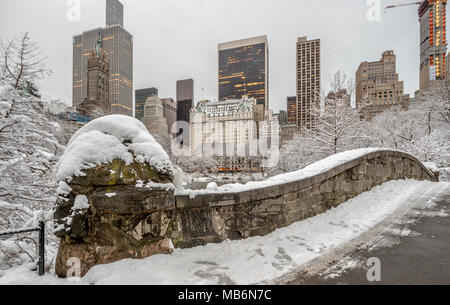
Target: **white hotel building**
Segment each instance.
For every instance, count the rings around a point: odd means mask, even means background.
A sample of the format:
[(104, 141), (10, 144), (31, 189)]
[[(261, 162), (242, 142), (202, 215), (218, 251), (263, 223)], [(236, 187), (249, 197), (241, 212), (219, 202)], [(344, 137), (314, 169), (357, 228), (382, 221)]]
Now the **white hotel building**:
[(259, 171), (262, 165), (261, 144), (258, 139), (266, 142), (265, 146), (270, 145), (275, 134), (278, 140), (279, 129), (270, 127), (276, 122), (278, 128), (278, 120), (272, 115), (272, 111), (265, 111), (264, 105), (258, 105), (256, 99), (245, 96), (241, 99), (233, 99), (217, 102), (201, 101), (191, 111), (190, 133), (191, 139), (191, 153), (197, 157), (208, 155), (214, 157), (219, 162), (218, 169), (223, 172), (244, 171)]

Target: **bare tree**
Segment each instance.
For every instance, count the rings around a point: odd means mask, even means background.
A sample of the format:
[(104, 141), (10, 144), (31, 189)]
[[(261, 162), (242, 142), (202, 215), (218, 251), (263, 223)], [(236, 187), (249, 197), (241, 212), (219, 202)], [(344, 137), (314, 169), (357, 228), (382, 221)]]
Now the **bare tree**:
[(8, 82), (16, 89), (23, 88), (34, 88), (33, 83), (37, 80), (47, 76), (51, 75), (51, 71), (47, 69), (45, 64), (46, 58), (42, 57), (37, 43), (30, 40), (28, 31), (19, 39), (15, 37), (6, 42), (0, 40), (0, 54), (1, 58), (0, 67), (2, 71), (1, 76), (4, 80)]
[(351, 107), (351, 97), (354, 91), (353, 81), (346, 76), (346, 74), (339, 71), (334, 76), (330, 83), (332, 91), (326, 96), (323, 92), (320, 97), (320, 101), (313, 106), (312, 113), (316, 120), (316, 124), (315, 128), (309, 129), (303, 129), (301, 132), (312, 140), (313, 144), (310, 148), (312, 152), (318, 153), (325, 157), (347, 149), (351, 148), (355, 137), (355, 131), (360, 121), (358, 112)]
[(420, 107), (426, 112), (427, 116), (428, 130), (428, 134), (430, 134), (432, 129), (431, 122), (435, 120), (440, 123), (450, 124), (450, 81), (441, 81), (435, 83), (429, 88), (425, 91), (423, 96), (420, 102)]

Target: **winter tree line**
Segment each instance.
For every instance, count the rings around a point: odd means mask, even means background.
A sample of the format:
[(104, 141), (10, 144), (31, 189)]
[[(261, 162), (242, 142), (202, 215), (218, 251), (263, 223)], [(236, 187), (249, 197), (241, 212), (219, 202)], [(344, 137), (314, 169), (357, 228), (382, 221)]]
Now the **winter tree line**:
[[(390, 148), (404, 151), (412, 154), (424, 162), (434, 163), (435, 167), (439, 170), (441, 180), (450, 181), (450, 81), (436, 83), (423, 93), (419, 99), (409, 106), (408, 110), (404, 110), (400, 107), (392, 107), (377, 115), (370, 121), (364, 120), (362, 112), (368, 101), (360, 101), (358, 109), (342, 106), (345, 102), (344, 97), (338, 97), (329, 98), (322, 94), (321, 101), (313, 110), (317, 120), (317, 130), (300, 130), (288, 144), (282, 147), (279, 166), (271, 170), (271, 174), (287, 172), (301, 168), (333, 154), (352, 149), (372, 147)], [(345, 89), (351, 94), (354, 89), (353, 82), (348, 80), (344, 73), (337, 72), (331, 82), (331, 88), (335, 92)]]
[[(0, 40), (0, 231), (23, 228), (36, 227), (40, 219), (44, 219), (47, 224), (47, 255), (51, 258), (55, 257), (57, 241), (52, 232), (52, 213), (56, 198), (55, 194), (57, 186), (54, 178), (53, 171), (64, 149), (68, 139), (74, 130), (73, 126), (60, 121), (54, 113), (60, 112), (65, 106), (60, 102), (41, 98), (36, 83), (41, 79), (50, 75), (51, 71), (46, 68), (45, 57), (42, 57), (37, 44), (26, 33), (21, 37), (15, 37), (8, 41)], [(29, 233), (0, 239), (0, 277), (1, 270), (22, 264), (36, 261), (36, 233)]]
[[(52, 74), (47, 68), (36, 43), (32, 41), (27, 33), (20, 37), (6, 41), (0, 40), (0, 231), (36, 226), (39, 220), (44, 219), (47, 225), (47, 267), (51, 268), (57, 249), (57, 240), (52, 233), (52, 212), (55, 204), (57, 184), (53, 171), (70, 137), (75, 132), (75, 127), (59, 119), (55, 114), (61, 112), (65, 107), (63, 103), (41, 98), (36, 84), (41, 79)], [(441, 83), (428, 90), (415, 106), (406, 111), (392, 108), (375, 117), (371, 122), (361, 120), (359, 110), (341, 106), (339, 98), (330, 99), (322, 95), (320, 106), (313, 109), (318, 120), (317, 131), (303, 130), (297, 133), (291, 141), (281, 148), (279, 165), (264, 172), (273, 175), (299, 169), (325, 157), (345, 150), (366, 147), (383, 147), (403, 150), (416, 156), (424, 162), (433, 162), (441, 173), (441, 178), (448, 181), (450, 176), (450, 91), (448, 83)], [(28, 264), (31, 269), (36, 261), (36, 233), (31, 233), (0, 239), (0, 271), (19, 265)], [(180, 158), (172, 160), (189, 172), (207, 172), (218, 164), (213, 158), (191, 159)], [(345, 89), (352, 94), (354, 86), (344, 74), (338, 72), (330, 83), (334, 92)]]

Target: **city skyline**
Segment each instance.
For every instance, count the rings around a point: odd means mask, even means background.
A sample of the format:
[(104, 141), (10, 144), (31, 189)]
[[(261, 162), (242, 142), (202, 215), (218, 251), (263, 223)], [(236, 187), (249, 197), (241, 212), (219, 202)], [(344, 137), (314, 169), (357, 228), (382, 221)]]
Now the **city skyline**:
[[(398, 57), (398, 72), (405, 77), (405, 93), (413, 94), (419, 87), (419, 26), (416, 6), (391, 10), (386, 15), (382, 10), (380, 22), (369, 22), (366, 17), (369, 8), (364, 1), (345, 1), (338, 3), (327, 1), (327, 12), (321, 12), (321, 5), (300, 1), (282, 1), (278, 2), (262, 1), (258, 7), (253, 7), (255, 14), (263, 13), (261, 20), (243, 20), (242, 15), (234, 11), (232, 17), (227, 17), (232, 25), (224, 27), (224, 17), (233, 10), (231, 5), (217, 1), (197, 1), (195, 6), (189, 1), (155, 1), (153, 10), (141, 2), (124, 0), (126, 28), (135, 36), (135, 54), (134, 89), (156, 86), (160, 88), (161, 96), (176, 97), (176, 79), (193, 78), (195, 82), (196, 101), (203, 99), (217, 100), (217, 68), (216, 48), (218, 43), (267, 34), (270, 45), (270, 106), (275, 112), (286, 107), (286, 97), (295, 94), (295, 45), (297, 37), (305, 36), (322, 39), (322, 87), (326, 92), (329, 80), (334, 72), (341, 69), (352, 78), (360, 62), (364, 60), (376, 60), (384, 50), (393, 49)], [(40, 43), (43, 53), (49, 57), (49, 66), (54, 72), (53, 77), (42, 83), (41, 90), (47, 96), (61, 98), (69, 105), (71, 100), (71, 63), (67, 61), (71, 53), (71, 36), (104, 24), (104, 1), (81, 1), (81, 18), (79, 22), (69, 22), (66, 17), (67, 4), (49, 0), (41, 1), (37, 10), (34, 3), (19, 1), (4, 0), (1, 5), (13, 9), (21, 6), (23, 13), (19, 18), (21, 22), (12, 29), (9, 25), (10, 16), (2, 16), (0, 23), (5, 32), (1, 37), (5, 39), (30, 29), (32, 38)], [(36, 17), (53, 21), (39, 27), (31, 27)], [(57, 49), (50, 38), (53, 34), (61, 37)], [(245, 4), (239, 3), (240, 8), (251, 8), (251, 0)], [(403, 1), (381, 1), (383, 6)], [(300, 15), (304, 17), (297, 21), (287, 17)], [(192, 12), (203, 18), (192, 18)], [(155, 18), (150, 18), (141, 12), (146, 12)], [(62, 26), (48, 26), (57, 22)], [(184, 46), (181, 53), (179, 45)], [(203, 26), (208, 21), (208, 27)], [(157, 48), (151, 47), (157, 43)], [(329, 11), (335, 12), (330, 16)]]

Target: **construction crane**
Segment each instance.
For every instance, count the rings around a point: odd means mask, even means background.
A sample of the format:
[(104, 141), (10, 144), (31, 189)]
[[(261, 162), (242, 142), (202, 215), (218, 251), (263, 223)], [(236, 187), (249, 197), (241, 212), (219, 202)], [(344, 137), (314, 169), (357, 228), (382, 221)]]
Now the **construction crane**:
[(419, 2), (407, 3), (395, 5), (390, 5), (386, 7), (385, 8), (385, 12), (389, 9), (400, 7), (416, 5), (419, 5), (423, 2), (421, 1), (417, 1)]

